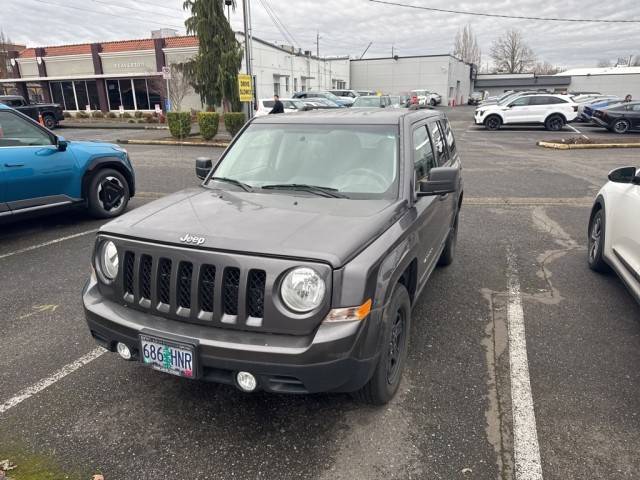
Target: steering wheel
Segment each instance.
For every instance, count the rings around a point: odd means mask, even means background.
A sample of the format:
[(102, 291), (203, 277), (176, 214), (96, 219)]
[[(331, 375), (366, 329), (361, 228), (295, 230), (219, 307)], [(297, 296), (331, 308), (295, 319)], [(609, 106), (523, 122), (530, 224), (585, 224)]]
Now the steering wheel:
[(357, 176), (362, 175), (367, 176), (372, 179), (376, 181), (381, 190), (385, 190), (388, 188), (389, 184), (388, 180), (378, 172), (365, 168), (361, 167), (348, 171), (345, 176)]

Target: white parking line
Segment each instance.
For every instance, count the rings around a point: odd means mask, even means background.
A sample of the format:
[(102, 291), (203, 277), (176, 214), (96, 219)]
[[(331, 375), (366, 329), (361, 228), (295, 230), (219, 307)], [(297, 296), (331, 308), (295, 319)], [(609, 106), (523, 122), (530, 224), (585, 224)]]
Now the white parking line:
[(565, 125), (575, 132), (582, 136), (584, 138), (588, 140), (589, 138), (581, 132), (576, 128), (569, 124)]
[(100, 347), (95, 349), (71, 363), (64, 366), (60, 369), (50, 376), (43, 379), (31, 386), (26, 388), (13, 397), (9, 399), (0, 405), (0, 414), (2, 414), (26, 400), (42, 391), (68, 375), (74, 372), (83, 366), (98, 358), (108, 351)]
[(516, 257), (510, 248), (507, 253), (507, 276), (508, 290), (507, 313), (511, 395), (513, 418), (513, 434), (515, 473), (515, 480), (542, 480), (542, 471), (534, 408), (533, 404), (529, 372), (523, 311)]
[(0, 260), (9, 257), (41, 248), (47, 246), (59, 243), (61, 242), (97, 232), (97, 229), (93, 229), (87, 231), (81, 232), (67, 236), (59, 238), (46, 242), (17, 250), (0, 255)]

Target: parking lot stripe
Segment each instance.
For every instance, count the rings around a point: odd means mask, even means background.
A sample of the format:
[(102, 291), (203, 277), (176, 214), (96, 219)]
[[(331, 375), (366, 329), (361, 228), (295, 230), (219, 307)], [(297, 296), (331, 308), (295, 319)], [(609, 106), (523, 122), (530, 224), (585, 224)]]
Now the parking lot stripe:
[(530, 383), (523, 310), (516, 256), (510, 248), (507, 253), (507, 274), (508, 292), (507, 311), (511, 396), (513, 416), (513, 437), (515, 472), (515, 480), (542, 480), (542, 471), (534, 408)]
[(68, 240), (95, 233), (99, 230), (93, 229), (91, 230), (85, 231), (59, 238), (46, 242), (17, 250), (0, 255), (0, 260), (5, 258), (24, 253), (44, 247), (62, 242)]
[(71, 363), (64, 366), (53, 374), (24, 389), (17, 394), (0, 405), (0, 414), (2, 414), (26, 400), (42, 391), (78, 369), (103, 355), (107, 350), (101, 347), (98, 347)]

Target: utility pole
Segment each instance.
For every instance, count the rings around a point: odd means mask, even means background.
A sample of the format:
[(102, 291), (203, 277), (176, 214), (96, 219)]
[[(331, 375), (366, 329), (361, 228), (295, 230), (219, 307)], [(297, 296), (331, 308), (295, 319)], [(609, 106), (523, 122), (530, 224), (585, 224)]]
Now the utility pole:
[(319, 63), (320, 59), (319, 52), (319, 40), (320, 38), (319, 31), (317, 31), (316, 47), (317, 67), (318, 88), (318, 90), (321, 90), (322, 88), (320, 84), (320, 67)]
[(394, 56), (394, 46), (392, 43), (391, 55), (392, 59)]
[(362, 59), (372, 44), (373, 42), (371, 41), (366, 48), (362, 54), (361, 53), (360, 59)]
[[(250, 7), (250, 0), (243, 0), (244, 26), (245, 48), (245, 55), (246, 73), (250, 76), (252, 84), (252, 89), (255, 98), (256, 91), (253, 80), (252, 69), (252, 35), (251, 30)], [(253, 100), (248, 106), (248, 117), (250, 120), (253, 116)]]

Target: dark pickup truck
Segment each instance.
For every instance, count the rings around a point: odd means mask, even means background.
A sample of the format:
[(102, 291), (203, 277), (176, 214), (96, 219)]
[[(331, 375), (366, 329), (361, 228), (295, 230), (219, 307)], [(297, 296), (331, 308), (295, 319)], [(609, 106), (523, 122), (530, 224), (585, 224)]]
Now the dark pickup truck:
[(58, 126), (59, 122), (64, 119), (62, 106), (58, 104), (44, 104), (39, 103), (31, 104), (26, 101), (22, 96), (4, 95), (0, 97), (0, 103), (8, 106), (32, 118), (37, 121), (39, 120), (39, 115), (42, 115), (42, 119), (45, 127), (52, 129)]

